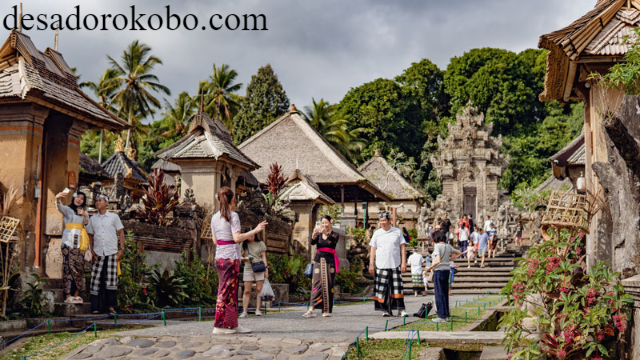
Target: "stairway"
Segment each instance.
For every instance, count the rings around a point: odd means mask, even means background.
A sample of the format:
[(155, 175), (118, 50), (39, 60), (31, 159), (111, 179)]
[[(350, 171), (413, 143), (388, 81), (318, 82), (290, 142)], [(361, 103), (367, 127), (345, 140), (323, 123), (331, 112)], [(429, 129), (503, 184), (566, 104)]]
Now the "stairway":
[(51, 293), (54, 301), (54, 307), (53, 311), (54, 315), (68, 317), (91, 313), (91, 306), (88, 289), (81, 291), (79, 295), (83, 298), (84, 302), (81, 304), (67, 303), (63, 302), (65, 298), (63, 288), (63, 283), (62, 279), (54, 279), (48, 278), (49, 284), (44, 285), (43, 289), (45, 293)]
[[(471, 263), (471, 267), (467, 268), (467, 259), (458, 259), (454, 261), (458, 270), (454, 277), (454, 281), (452, 285), (452, 294), (484, 294), (488, 292), (495, 293), (499, 293), (509, 280), (511, 276), (510, 272), (514, 267), (514, 262), (516, 255), (504, 252), (492, 259), (485, 259), (485, 267), (480, 269), (480, 259), (477, 264)], [(403, 274), (404, 294), (413, 294), (413, 290), (410, 271), (410, 267), (407, 267), (407, 273)], [(427, 294), (433, 294), (433, 283), (429, 283), (429, 289)]]

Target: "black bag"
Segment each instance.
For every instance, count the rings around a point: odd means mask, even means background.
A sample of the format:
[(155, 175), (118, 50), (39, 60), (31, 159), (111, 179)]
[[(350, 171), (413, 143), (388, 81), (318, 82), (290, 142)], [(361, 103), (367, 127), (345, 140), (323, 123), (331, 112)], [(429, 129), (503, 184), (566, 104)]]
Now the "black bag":
[(260, 262), (252, 262), (251, 265), (252, 269), (254, 273), (261, 273), (266, 271), (266, 266), (264, 262), (262, 261), (258, 261)]
[(414, 317), (422, 318), (426, 318), (429, 314), (433, 307), (433, 306), (432, 302), (429, 302), (426, 304), (423, 303), (419, 311), (413, 314)]

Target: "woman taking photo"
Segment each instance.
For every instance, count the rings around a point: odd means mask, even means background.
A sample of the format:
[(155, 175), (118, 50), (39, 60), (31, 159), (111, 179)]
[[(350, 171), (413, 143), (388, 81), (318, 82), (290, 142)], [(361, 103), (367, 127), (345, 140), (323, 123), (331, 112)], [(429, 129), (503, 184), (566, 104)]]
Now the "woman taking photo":
[(83, 290), (84, 286), (83, 272), (84, 264), (84, 253), (87, 249), (81, 250), (80, 248), (84, 237), (84, 246), (88, 245), (88, 235), (84, 227), (89, 221), (88, 215), (84, 210), (86, 199), (85, 193), (77, 192), (69, 206), (62, 205), (61, 199), (67, 197), (69, 192), (67, 188), (65, 191), (61, 192), (56, 195), (56, 205), (58, 210), (63, 214), (65, 227), (62, 236), (63, 276), (63, 283), (65, 298), (64, 302), (69, 303), (83, 303), (83, 299), (79, 296), (79, 292)]
[[(243, 311), (240, 317), (247, 317), (253, 283), (256, 282), (256, 291), (257, 295), (255, 315), (260, 317), (262, 314), (260, 310), (261, 304), (260, 294), (265, 280), (268, 276), (268, 269), (266, 255), (267, 248), (264, 242), (257, 235), (253, 235), (242, 243), (242, 256), (241, 260), (245, 262), (243, 277), (244, 284), (243, 305)], [(254, 272), (253, 268), (253, 264), (257, 264), (261, 262), (265, 265), (264, 271), (258, 272)], [(250, 233), (251, 227), (246, 227), (244, 232)]]
[(330, 216), (324, 215), (321, 219), (320, 227), (316, 226), (312, 235), (311, 245), (317, 245), (317, 251), (314, 259), (310, 308), (302, 317), (308, 318), (316, 316), (315, 309), (322, 309), (322, 316), (329, 317), (332, 312), (334, 295), (333, 291), (335, 276), (339, 271), (339, 261), (335, 249), (339, 239), (339, 235), (333, 230), (331, 226), (333, 222)]
[(235, 197), (233, 191), (227, 187), (222, 187), (216, 195), (220, 211), (213, 215), (211, 221), (212, 239), (216, 247), (215, 263), (219, 279), (219, 285), (213, 334), (247, 333), (251, 331), (238, 325), (238, 312), (237, 295), (241, 257), (239, 244), (262, 231), (267, 225), (266, 221), (262, 222), (254, 229), (246, 233), (241, 233), (241, 226), (239, 217), (235, 210)]
[(438, 317), (433, 319), (434, 322), (447, 322), (450, 315), (449, 302), (449, 289), (450, 268), (449, 261), (455, 260), (461, 253), (450, 245), (446, 243), (446, 235), (440, 231), (436, 231), (433, 235), (435, 243), (434, 250), (432, 254), (432, 265), (425, 270), (428, 272), (434, 270), (433, 280), (435, 296), (436, 308)]

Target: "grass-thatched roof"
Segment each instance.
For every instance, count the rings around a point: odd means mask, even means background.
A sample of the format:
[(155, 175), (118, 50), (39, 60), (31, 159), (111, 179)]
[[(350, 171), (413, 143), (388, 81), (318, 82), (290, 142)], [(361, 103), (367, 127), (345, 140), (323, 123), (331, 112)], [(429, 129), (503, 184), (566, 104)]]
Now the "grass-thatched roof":
[(395, 200), (416, 200), (424, 196), (416, 189), (385, 160), (380, 154), (376, 153), (373, 157), (359, 167), (358, 170), (380, 189), (391, 196)]

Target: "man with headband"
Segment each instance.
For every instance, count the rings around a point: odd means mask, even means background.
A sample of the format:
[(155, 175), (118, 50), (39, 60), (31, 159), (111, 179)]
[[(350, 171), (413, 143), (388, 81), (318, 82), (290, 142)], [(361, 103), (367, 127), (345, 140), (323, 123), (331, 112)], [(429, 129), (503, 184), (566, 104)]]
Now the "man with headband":
[(369, 270), (370, 274), (375, 275), (374, 296), (375, 311), (383, 311), (383, 316), (392, 316), (392, 310), (400, 311), (400, 316), (408, 316), (405, 309), (402, 277), (402, 273), (406, 272), (406, 256), (404, 238), (400, 229), (391, 226), (390, 221), (390, 215), (387, 211), (378, 214), (379, 220), (380, 228), (375, 231), (370, 242), (370, 259)]
[[(98, 212), (90, 218), (87, 229), (90, 239), (90, 247), (92, 254), (93, 270), (92, 270), (90, 291), (92, 312), (95, 314), (103, 312), (108, 308), (108, 313), (115, 316), (115, 308), (117, 305), (117, 262), (123, 258), (125, 245), (124, 228), (117, 214), (106, 211), (109, 199), (106, 195), (101, 194), (96, 197), (95, 206)], [(118, 249), (118, 242), (121, 247)]]

